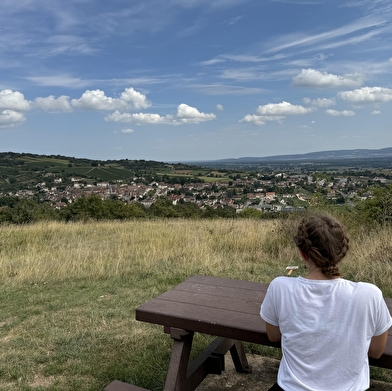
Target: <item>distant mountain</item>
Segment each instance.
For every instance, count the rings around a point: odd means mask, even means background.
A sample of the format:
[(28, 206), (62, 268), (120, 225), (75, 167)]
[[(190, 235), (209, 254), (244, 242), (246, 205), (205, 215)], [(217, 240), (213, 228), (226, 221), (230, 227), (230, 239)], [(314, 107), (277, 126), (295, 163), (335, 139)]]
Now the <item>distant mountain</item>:
[(223, 159), (215, 160), (215, 162), (224, 163), (261, 163), (270, 162), (297, 161), (295, 162), (304, 161), (331, 160), (362, 159), (369, 159), (392, 158), (392, 147), (379, 149), (364, 149), (344, 150), (326, 151), (314, 152), (303, 154), (279, 155), (263, 157), (247, 157)]
[(199, 161), (187, 162), (191, 164), (207, 167), (223, 169), (254, 170), (260, 170), (264, 169), (268, 170), (283, 169), (309, 169), (317, 170), (324, 169), (339, 169), (344, 167), (348, 168), (363, 169), (373, 168), (388, 169), (392, 169), (392, 147), (380, 149), (360, 149), (346, 150), (324, 151), (301, 154), (279, 155), (260, 157), (249, 157), (233, 158), (205, 161)]

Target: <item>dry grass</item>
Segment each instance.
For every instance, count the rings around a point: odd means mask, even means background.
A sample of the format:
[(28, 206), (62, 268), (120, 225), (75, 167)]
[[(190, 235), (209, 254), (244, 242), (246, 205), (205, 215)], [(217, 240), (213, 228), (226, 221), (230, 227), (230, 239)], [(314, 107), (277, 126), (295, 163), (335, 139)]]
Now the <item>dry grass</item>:
[[(295, 219), (283, 221), (244, 220), (165, 220), (117, 222), (77, 223), (68, 224), (52, 222), (23, 226), (0, 226), (0, 278), (3, 283), (31, 282), (36, 283), (74, 279), (90, 279), (132, 275), (136, 272), (152, 274), (180, 274), (185, 276), (197, 273), (268, 281), (273, 277), (283, 273), (286, 265), (302, 263), (291, 240), (297, 223)], [(351, 249), (342, 266), (345, 274), (348, 278), (373, 282), (382, 288), (385, 294), (391, 295), (392, 267), (392, 254), (391, 229), (387, 227), (372, 233), (358, 232), (351, 239)]]
[(123, 223), (113, 222), (83, 224), (79, 223), (68, 224), (52, 222), (23, 226), (0, 226), (1, 245), (0, 250), (0, 278), (4, 283), (27, 282), (45, 282), (69, 279), (111, 277), (133, 274), (137, 271), (168, 273), (176, 272), (187, 275), (197, 273), (237, 275), (245, 271), (252, 271), (252, 265), (256, 268), (291, 262), (291, 258), (295, 257), (292, 245), (288, 246), (278, 234), (278, 222), (249, 220), (207, 220), (198, 221), (176, 220), (159, 220), (155, 221), (132, 221)]
[[(52, 222), (22, 226), (0, 226), (0, 300), (2, 307), (0, 322), (0, 340), (3, 346), (0, 352), (0, 389), (8, 391), (54, 391), (99, 390), (114, 377), (154, 390), (162, 389), (171, 349), (171, 338), (162, 338), (162, 329), (135, 321), (134, 310), (137, 306), (194, 274), (201, 274), (266, 282), (279, 275), (285, 274), (287, 265), (300, 265), (301, 261), (292, 239), (297, 222), (295, 218), (284, 221), (242, 220), (151, 220), (120, 222), (75, 223), (69, 224)], [(385, 228), (375, 232), (367, 233), (352, 229), (351, 248), (343, 268), (348, 278), (373, 282), (381, 288), (386, 296), (392, 296), (392, 259), (391, 228)], [(392, 381), (391, 370), (375, 374), (376, 378)], [(201, 346), (205, 343), (204, 336), (199, 336)], [(306, 273), (301, 266), (296, 275)]]

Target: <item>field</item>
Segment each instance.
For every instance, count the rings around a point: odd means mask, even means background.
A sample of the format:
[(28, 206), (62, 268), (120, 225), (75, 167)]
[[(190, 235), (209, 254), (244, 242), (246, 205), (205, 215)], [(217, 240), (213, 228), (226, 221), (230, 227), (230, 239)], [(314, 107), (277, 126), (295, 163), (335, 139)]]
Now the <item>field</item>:
[[(0, 334), (2, 345), (0, 352), (0, 389), (6, 391), (43, 391), (100, 390), (115, 378), (157, 391), (162, 390), (171, 350), (171, 339), (163, 335), (162, 328), (134, 321), (134, 311), (137, 306), (195, 274), (202, 274), (267, 282), (276, 276), (285, 274), (287, 265), (301, 265), (294, 275), (305, 274), (292, 239), (297, 222), (295, 217), (284, 221), (240, 220), (145, 220), (141, 221), (62, 224), (53, 222), (21, 226), (0, 226), (0, 301), (1, 305)], [(392, 257), (391, 228), (368, 232), (360, 226), (348, 226), (351, 239), (351, 250), (341, 266), (346, 278), (376, 283), (386, 296), (392, 297)], [(247, 344), (246, 348), (249, 352), (279, 357), (280, 350)], [(372, 378), (392, 382), (392, 371), (372, 368)], [(195, 346), (197, 351), (209, 337), (198, 335)]]

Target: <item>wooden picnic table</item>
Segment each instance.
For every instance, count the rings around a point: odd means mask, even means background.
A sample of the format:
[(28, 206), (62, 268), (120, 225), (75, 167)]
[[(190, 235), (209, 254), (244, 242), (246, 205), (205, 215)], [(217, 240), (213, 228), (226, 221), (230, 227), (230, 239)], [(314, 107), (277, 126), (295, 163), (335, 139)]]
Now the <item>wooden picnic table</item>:
[[(208, 374), (220, 374), (224, 369), (224, 356), (229, 350), (237, 371), (247, 373), (252, 372), (247, 361), (242, 342), (248, 342), (276, 347), (280, 347), (279, 343), (270, 342), (266, 333), (265, 323), (259, 315), (260, 307), (269, 284), (262, 283), (205, 276), (193, 276), (175, 287), (140, 306), (136, 310), (136, 320), (164, 326), (164, 332), (169, 334), (173, 340), (173, 348), (166, 380), (164, 391), (193, 391)], [(193, 337), (195, 332), (216, 336), (215, 340), (190, 364), (190, 359)], [(380, 359), (370, 359), (371, 365), (392, 369), (392, 327), (389, 331), (389, 337), (385, 351)], [(113, 381), (104, 391), (137, 391), (143, 389), (118, 381)], [(385, 298), (387, 305), (392, 315), (392, 298)]]

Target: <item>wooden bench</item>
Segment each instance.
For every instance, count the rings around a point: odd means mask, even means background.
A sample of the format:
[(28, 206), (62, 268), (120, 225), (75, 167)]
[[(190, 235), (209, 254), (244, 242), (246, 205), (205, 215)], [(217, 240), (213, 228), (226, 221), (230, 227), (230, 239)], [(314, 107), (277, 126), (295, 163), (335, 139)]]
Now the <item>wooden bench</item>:
[[(237, 371), (245, 373), (252, 372), (247, 361), (242, 342), (248, 342), (280, 348), (280, 344), (270, 342), (266, 333), (265, 322), (260, 318), (259, 311), (267, 289), (268, 284), (203, 276), (194, 276), (173, 288), (137, 308), (136, 315), (137, 320), (155, 324), (162, 325), (165, 333), (169, 333), (173, 341), (173, 348), (169, 365), (164, 391), (193, 391), (208, 374), (221, 374), (224, 369), (224, 356), (229, 350)], [(218, 337), (191, 363), (189, 362), (194, 332), (212, 335)], [(392, 329), (391, 327), (386, 348), (380, 359), (370, 359), (370, 365), (392, 369)], [(106, 387), (104, 391), (139, 391), (145, 389), (115, 380)], [(392, 315), (392, 298), (386, 298), (385, 300)]]

